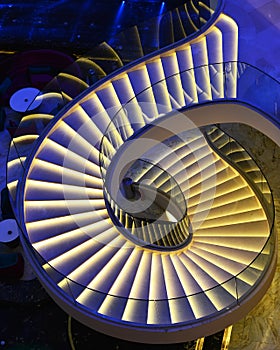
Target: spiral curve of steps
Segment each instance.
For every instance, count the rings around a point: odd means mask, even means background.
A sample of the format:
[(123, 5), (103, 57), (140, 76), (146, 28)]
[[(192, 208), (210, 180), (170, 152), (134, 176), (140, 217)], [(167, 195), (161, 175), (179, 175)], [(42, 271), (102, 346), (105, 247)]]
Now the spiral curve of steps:
[[(40, 122), (42, 132), (37, 131), (16, 135), (12, 143), (8, 161), (8, 185), (23, 232), (22, 240), (40, 279), (53, 298), (68, 312), (89, 326), (107, 334), (134, 341), (152, 343), (172, 343), (194, 339), (221, 329), (232, 323), (234, 312), (240, 317), (242, 305), (262, 282), (274, 256), (271, 216), (263, 201), (263, 196), (271, 206), (269, 187), (257, 166), (243, 148), (215, 127), (204, 132), (192, 123), (181, 110), (210, 102), (236, 98), (238, 90), (237, 78), (243, 67), (238, 64), (238, 28), (232, 19), (221, 12), (217, 14), (203, 2), (190, 2), (196, 10), (198, 5), (205, 10), (203, 24), (215, 13), (215, 20), (196, 36), (181, 40), (178, 45), (172, 45), (122, 66), (120, 55), (114, 54), (120, 68), (107, 76), (101, 67), (86, 59), (79, 59), (80, 66), (90, 65), (103, 76), (91, 86), (81, 78), (62, 73), (56, 80), (63, 79), (58, 92), (52, 83), (39, 98), (57, 98), (62, 100), (59, 110), (26, 115), (19, 129), (29, 120)], [(164, 227), (162, 221), (151, 225), (128, 223), (129, 217), (114, 195), (120, 184), (117, 179), (129, 172), (135, 183), (144, 183), (171, 198), (175, 196), (178, 207), (185, 206), (191, 235), (182, 236), (173, 224), (157, 241), (151, 232)], [(102, 44), (103, 50), (116, 52), (107, 44)], [(246, 177), (254, 173), (252, 182)], [(136, 229), (142, 236), (133, 236)], [(146, 166), (139, 165), (139, 158)], [(229, 154), (235, 154), (228, 162)], [(130, 161), (126, 156), (133, 153)], [(234, 166), (238, 162), (246, 165)]]

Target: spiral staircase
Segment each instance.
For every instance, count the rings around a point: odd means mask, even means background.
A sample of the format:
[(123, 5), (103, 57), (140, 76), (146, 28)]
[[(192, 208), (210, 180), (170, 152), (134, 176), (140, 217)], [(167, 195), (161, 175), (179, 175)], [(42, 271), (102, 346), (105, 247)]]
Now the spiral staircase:
[(272, 279), (276, 261), (273, 200), (269, 186), (263, 174), (246, 150), (204, 115), (217, 106), (234, 110), (248, 89), (252, 67), (238, 61), (238, 28), (236, 23), (224, 13), (222, 3), (206, 0), (191, 1), (148, 24), (135, 27), (98, 46), (86, 57), (76, 60), (77, 76), (66, 71), (59, 74), (36, 98), (40, 103), (36, 110), (30, 109), (23, 118), (11, 144), (7, 166), (7, 182), (14, 210), (22, 231), (22, 243), (39, 279), (56, 302), (71, 315), (90, 327), (107, 334), (128, 340), (147, 343), (175, 343), (195, 339), (219, 331), (245, 315), (263, 296)]

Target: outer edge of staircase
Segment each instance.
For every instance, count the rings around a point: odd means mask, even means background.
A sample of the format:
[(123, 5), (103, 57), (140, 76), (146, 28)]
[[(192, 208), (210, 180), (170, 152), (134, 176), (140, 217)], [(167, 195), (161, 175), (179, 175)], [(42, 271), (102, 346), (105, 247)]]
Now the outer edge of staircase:
[[(46, 272), (42, 272), (42, 268), (38, 261), (24, 240), (22, 240), (22, 246), (27, 257), (31, 262), (34, 269), (34, 273), (39, 277), (41, 283), (51, 297), (65, 312), (73, 317), (83, 324), (107, 335), (127, 340), (126, 341), (155, 344), (168, 344), (184, 342), (188, 341), (212, 334), (231, 325), (247, 315), (250, 310), (259, 302), (266, 293), (273, 279), (276, 268), (277, 258), (277, 249), (274, 249), (271, 263), (267, 269), (261, 280), (247, 295), (243, 296), (236, 306), (224, 311), (215, 313), (216, 314), (187, 325), (185, 323), (172, 326), (164, 327), (155, 326), (143, 327), (137, 325), (124, 322), (120, 324), (103, 315), (93, 315), (90, 311), (83, 307), (79, 307), (78, 303), (75, 304), (71, 298), (58, 289), (56, 284), (50, 282), (50, 280)], [(142, 335), (144, 330), (145, 336)], [(277, 246), (277, 241), (274, 245)]]

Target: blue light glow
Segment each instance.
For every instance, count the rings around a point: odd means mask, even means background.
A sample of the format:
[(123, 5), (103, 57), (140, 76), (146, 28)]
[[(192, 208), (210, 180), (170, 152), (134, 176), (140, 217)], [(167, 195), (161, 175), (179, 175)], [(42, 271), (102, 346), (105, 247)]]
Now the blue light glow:
[(164, 10), (165, 4), (164, 0), (161, 4), (159, 15), (163, 15), (162, 14)]
[(121, 18), (124, 10), (125, 4), (126, 3), (125, 0), (123, 0), (121, 3), (119, 8), (117, 12), (112, 26), (111, 39), (108, 41), (110, 45), (112, 44), (112, 40), (114, 36), (116, 33), (116, 29), (121, 27), (120, 26)]
[(114, 25), (117, 25), (119, 21), (123, 11), (125, 5), (125, 1), (122, 1), (122, 2), (118, 11), (116, 15), (115, 22), (114, 20)]

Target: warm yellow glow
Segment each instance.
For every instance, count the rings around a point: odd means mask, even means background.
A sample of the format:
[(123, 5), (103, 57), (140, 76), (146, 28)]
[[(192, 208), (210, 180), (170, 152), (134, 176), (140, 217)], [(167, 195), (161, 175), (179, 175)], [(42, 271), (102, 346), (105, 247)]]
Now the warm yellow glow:
[[(215, 176), (215, 163), (212, 157), (213, 162), (210, 166), (210, 162), (211, 156), (207, 155), (204, 159), (192, 158), (192, 165), (188, 168), (184, 160), (183, 160), (173, 167), (167, 170), (176, 180), (179, 185), (182, 192), (185, 193), (189, 193), (188, 197), (197, 194), (197, 190), (196, 186), (199, 187), (198, 191), (201, 192), (202, 185), (205, 190), (206, 188), (205, 186), (208, 179), (212, 179), (214, 181), (210, 187), (214, 188), (218, 184), (215, 180), (214, 176)], [(209, 158), (209, 164), (205, 161)], [(188, 169), (188, 171), (185, 170)]]
[(204, 338), (199, 338), (198, 340), (197, 338), (195, 350), (203, 350), (204, 342)]
[(223, 337), (222, 342), (221, 350), (228, 350), (229, 348), (230, 341), (232, 330), (232, 326), (228, 326), (230, 327), (225, 328)]
[(153, 93), (153, 89), (151, 88), (151, 84), (148, 70), (146, 65), (141, 65), (143, 66), (138, 66), (128, 71), (128, 76), (132, 79), (136, 79), (137, 83), (139, 86), (139, 91), (141, 91), (137, 97), (137, 100), (145, 100), (145, 104), (141, 106), (143, 117), (146, 124), (155, 119), (159, 114), (154, 94)]
[(165, 282), (167, 297), (169, 300), (169, 306), (171, 322), (172, 323), (182, 322), (184, 320), (184, 311), (182, 314), (182, 308), (180, 300), (170, 300), (177, 298), (184, 297), (185, 295), (184, 291), (181, 285), (181, 282), (177, 273), (174, 267), (173, 262), (169, 256), (162, 256), (162, 265)]
[(199, 11), (196, 7), (193, 2), (193, 0), (190, 0), (190, 3), (192, 8), (197, 15), (199, 15)]
[(211, 303), (208, 300), (205, 302), (204, 295), (204, 293), (199, 293), (199, 294), (187, 297), (191, 308), (195, 316), (195, 320), (196, 319), (203, 317), (212, 313), (212, 312), (205, 307), (204, 306), (205, 303)]
[(16, 53), (16, 51), (2, 50), (0, 50), (0, 54), (11, 54), (12, 55)]
[(215, 12), (212, 8), (208, 6), (203, 2), (199, 1), (198, 4), (200, 8), (204, 8), (205, 9), (209, 12), (210, 12), (211, 15)]
[[(63, 80), (68, 80), (73, 81), (81, 86), (81, 88), (86, 89), (88, 86), (88, 84), (79, 78), (73, 75), (66, 73), (64, 73), (60, 72), (56, 78), (58, 81)], [(71, 84), (70, 85), (71, 87)]]
[(192, 19), (189, 14), (189, 11), (186, 4), (184, 4), (185, 10), (185, 12), (187, 16), (189, 21), (195, 30), (196, 31), (198, 31), (198, 29), (196, 25), (194, 23)]
[[(50, 249), (54, 249), (70, 242), (80, 237), (84, 237), (85, 241), (76, 246), (64, 253), (55, 258), (49, 260), (49, 264), (53, 266), (57, 267), (59, 263), (64, 262), (70, 261), (70, 259), (78, 256), (90, 247), (94, 247), (103, 233), (98, 233), (101, 228), (105, 232), (111, 225), (105, 220), (100, 223), (88, 225), (82, 228), (78, 228), (74, 230), (65, 232), (60, 234), (56, 236), (50, 237), (34, 243), (32, 245), (37, 251), (43, 255), (45, 251)], [(95, 226), (99, 226), (98, 228)]]
[[(146, 251), (139, 250), (139, 259), (140, 259), (137, 270), (135, 272), (135, 276), (132, 282), (128, 301), (127, 301), (122, 318), (123, 320), (128, 321), (133, 321), (138, 319), (137, 310), (140, 308), (139, 314), (146, 313), (147, 301), (148, 295), (147, 295), (149, 287), (150, 278), (149, 271), (150, 271), (151, 253)], [(140, 299), (145, 301), (137, 301)]]
[[(130, 290), (130, 286), (129, 282), (131, 281), (131, 278), (136, 272), (137, 261), (138, 262), (141, 255), (141, 251), (136, 248), (131, 251), (128, 256), (129, 251), (125, 252), (125, 256), (127, 256), (127, 259), (122, 267), (122, 268), (118, 275), (114, 281), (109, 291), (107, 296), (104, 300), (98, 311), (100, 313), (109, 315), (110, 313), (111, 300), (113, 301), (119, 296), (123, 298), (128, 297)], [(115, 265), (117, 260), (122, 261), (124, 252), (120, 252), (114, 256), (114, 257), (106, 267), (101, 271), (105, 274)], [(104, 278), (101, 273), (99, 280), (99, 284), (101, 284)], [(113, 298), (109, 296), (116, 296)]]
[(67, 293), (69, 293), (69, 286), (67, 278), (63, 278), (57, 285)]
[(93, 69), (97, 72), (97, 74), (102, 76), (106, 76), (106, 74), (105, 72), (97, 63), (90, 59), (85, 57), (79, 57), (76, 61), (76, 63), (81, 67), (81, 71), (82, 70), (86, 69), (88, 72), (89, 68), (89, 67)]
[(192, 248), (191, 261), (198, 266), (203, 270), (207, 277), (209, 277), (209, 285), (204, 289), (210, 288), (221, 284), (227, 280), (235, 276), (246, 267), (245, 262), (239, 262), (223, 257), (218, 254), (207, 254), (201, 250), (197, 250), (194, 248)]
[[(187, 281), (190, 285), (184, 286), (184, 289), (187, 289), (187, 295), (192, 308), (192, 310), (196, 318), (203, 316), (204, 311), (200, 304), (199, 300), (204, 297), (202, 292), (216, 285), (216, 284), (213, 280), (207, 273), (203, 271), (203, 268), (198, 265), (188, 257), (187, 252), (183, 252), (179, 255), (180, 263), (184, 265), (186, 277), (184, 279), (188, 278)], [(179, 264), (178, 260), (176, 264)], [(192, 293), (189, 292), (192, 290)], [(194, 296), (190, 295), (194, 294)]]
[[(189, 215), (192, 215), (197, 205), (201, 205), (200, 206), (201, 211), (205, 210), (209, 211), (211, 207), (211, 212), (208, 212), (207, 216), (208, 215), (211, 217), (212, 209), (215, 210), (217, 207), (217, 210), (225, 205), (229, 204), (231, 194), (224, 189), (216, 186), (214, 193), (215, 193), (215, 197), (213, 199), (213, 191), (209, 191), (209, 193), (207, 196), (207, 192), (204, 192), (202, 197), (199, 193), (192, 196), (192, 193), (188, 199), (188, 209)], [(233, 189), (235, 197), (235, 201), (243, 201), (252, 198), (252, 193), (248, 191), (249, 190), (245, 187), (240, 186)], [(234, 207), (235, 206), (231, 206), (231, 212)]]
[[(186, 157), (193, 152), (196, 156), (195, 161), (197, 162), (209, 154), (210, 150), (208, 146), (206, 146), (205, 139), (201, 137), (201, 142), (197, 136), (187, 147), (183, 144), (179, 144), (171, 148), (165, 149), (163, 153), (160, 151), (156, 152), (156, 148), (153, 154), (153, 163), (160, 163), (161, 167), (165, 169), (169, 173), (178, 180), (181, 186), (185, 181), (189, 181), (186, 177), (187, 174), (193, 175), (191, 172), (193, 168), (195, 170), (195, 174), (199, 174), (202, 169), (196, 167), (196, 163), (194, 161), (191, 157)], [(157, 172), (152, 166), (153, 165), (148, 165), (140, 171), (136, 177), (134, 181), (140, 181), (145, 178), (145, 175), (148, 174), (148, 179), (151, 184), (153, 182), (157, 184), (157, 187), (163, 186), (165, 181), (169, 182), (168, 181), (168, 177), (162, 178), (160, 182), (157, 178), (162, 177), (162, 172), (159, 168)], [(178, 162), (178, 157), (173, 155), (179, 151), (180, 155), (180, 162)], [(209, 166), (214, 164), (211, 163), (212, 156), (209, 160)], [(205, 169), (208, 165), (208, 163), (203, 162)], [(153, 168), (152, 175), (148, 172)], [(181, 183), (179, 180), (181, 175), (182, 178)], [(201, 150), (202, 146), (205, 146), (201, 152)], [(188, 172), (184, 169), (188, 168)], [(182, 163), (185, 165), (182, 168)], [(188, 159), (186, 162), (184, 158)], [(165, 188), (165, 191), (169, 190)], [(189, 183), (186, 184), (189, 186)]]
[(18, 180), (13, 180), (15, 181), (9, 182), (8, 181), (7, 186), (8, 188), (10, 193), (14, 193), (15, 192), (17, 188)]
[(211, 85), (212, 93), (213, 98), (224, 98), (224, 83), (223, 64), (220, 62), (223, 62), (223, 38), (221, 30), (214, 26), (207, 36), (207, 46), (210, 66), (209, 67)]
[(53, 183), (44, 181), (32, 180), (28, 179), (26, 182), (27, 186), (26, 187), (26, 192), (30, 195), (32, 190), (38, 191), (45, 191), (61, 193), (65, 196), (66, 199), (70, 199), (77, 198), (82, 199), (89, 198), (93, 199), (94, 198), (100, 199), (103, 198), (103, 193), (102, 189), (91, 188), (78, 186), (73, 186), (68, 184), (58, 183)]
[(187, 34), (184, 27), (180, 13), (180, 12), (179, 8), (177, 8), (175, 9), (176, 13), (177, 19), (179, 23), (178, 24), (180, 27), (180, 32), (182, 32), (184, 37), (187, 37)]
[[(9, 160), (7, 164), (8, 168), (8, 172), (9, 172), (16, 170), (12, 168), (23, 168), (23, 163), (24, 163), (26, 159), (26, 155), (25, 157), (21, 157), (10, 160)], [(10, 176), (10, 173), (9, 174)]]
[(33, 121), (33, 120), (37, 121), (35, 120), (40, 120), (45, 119), (50, 120), (54, 117), (53, 116), (49, 114), (45, 114), (40, 113), (36, 114), (32, 114), (24, 116), (23, 117), (21, 120), (21, 124), (23, 122)]
[[(44, 250), (49, 248), (54, 247), (59, 243), (66, 242), (70, 240), (81, 236), (85, 238), (85, 241), (54, 258), (49, 260), (49, 264), (56, 269), (62, 269), (69, 266), (70, 272), (74, 269), (70, 267), (74, 260), (78, 260), (82, 261), (85, 260), (80, 258), (87, 254), (92, 256), (92, 252), (97, 250), (99, 248), (104, 246), (104, 244), (109, 244), (118, 236), (118, 232), (112, 228), (112, 224), (104, 221), (97, 229), (95, 223), (75, 230), (63, 233), (61, 235), (47, 239), (37, 243), (32, 244), (44, 256), (45, 255)], [(81, 269), (82, 272), (75, 271), (75, 276), (80, 278), (85, 270)]]
[[(141, 299), (146, 300), (148, 299), (148, 289), (150, 281), (150, 266), (152, 253), (148, 251), (144, 251), (140, 250), (139, 254), (141, 255), (137, 270), (136, 271), (135, 276), (132, 282), (129, 297), (125, 307), (122, 319), (128, 321), (134, 321), (137, 316), (135, 313), (135, 307), (140, 305), (141, 308), (147, 306), (147, 302), (138, 302), (137, 299)], [(143, 311), (146, 313), (146, 310)]]
[(238, 60), (238, 26), (236, 22), (230, 17), (222, 13), (221, 12), (220, 19), (217, 24), (219, 27), (219, 25), (225, 30), (221, 30), (224, 32), (223, 37), (224, 42), (227, 49), (224, 52), (224, 62), (233, 61), (232, 63), (226, 64), (226, 69), (225, 67), (226, 73), (227, 85), (226, 96), (232, 98), (236, 98), (237, 94), (237, 65), (236, 61)]
[[(103, 59), (107, 60), (110, 59), (117, 62), (119, 66), (123, 66), (122, 60), (121, 59), (117, 53), (113, 48), (113, 47), (108, 44), (109, 43), (103, 42), (100, 44), (102, 47), (102, 56), (94, 56), (94, 58), (99, 59), (97, 60)], [(104, 55), (106, 54), (107, 56)]]
[(96, 154), (96, 159), (98, 159), (97, 155), (98, 153), (95, 148), (100, 142), (103, 136), (102, 132), (93, 121), (93, 120), (88, 118), (87, 114), (83, 113), (82, 109), (76, 114), (76, 118), (80, 121), (80, 126), (78, 132), (70, 127), (67, 123), (67, 118), (63, 119), (66, 121), (61, 124), (60, 129), (70, 136), (71, 136), (72, 142), (67, 146), (70, 151), (72, 146), (75, 152), (81, 150), (85, 157), (91, 153)]
[[(112, 276), (112, 271), (114, 271), (116, 266), (123, 266), (129, 257), (131, 253), (131, 249), (127, 246), (125, 246), (125, 242), (121, 236), (116, 239), (123, 245), (119, 246), (118, 245), (119, 249), (114, 252), (115, 249), (111, 248), (114, 253), (109, 260), (98, 273), (90, 282), (87, 287), (96, 290), (103, 291), (103, 285), (106, 280), (111, 274), (112, 278), (112, 284), (114, 283), (116, 289), (120, 288), (120, 284), (117, 282), (116, 277), (118, 276)], [(103, 292), (108, 292), (107, 288)], [(106, 307), (105, 305), (102, 305), (101, 308)], [(106, 305), (106, 299), (105, 302)]]
[(27, 210), (31, 210), (31, 211), (40, 207), (44, 207), (45, 211), (51, 210), (57, 208), (57, 209), (66, 208), (72, 213), (78, 210), (81, 211), (92, 210), (90, 209), (94, 208), (94, 210), (99, 209), (105, 209), (105, 203), (103, 198), (101, 199), (93, 199), (87, 198), (89, 199), (84, 199), (50, 200), (36, 200), (28, 201), (30, 200), (25, 200), (25, 206)]
[(198, 99), (194, 69), (194, 64), (192, 50), (192, 46), (189, 44), (185, 44), (178, 48), (176, 53), (181, 57), (180, 62), (180, 66), (181, 70), (180, 74), (181, 78), (183, 91), (186, 105), (193, 103), (197, 103)]
[[(158, 106), (162, 103), (168, 111), (196, 103), (224, 97), (224, 86), (227, 85), (226, 97), (236, 97), (237, 66), (233, 64), (226, 66), (227, 71), (224, 76), (223, 64), (213, 63), (237, 60), (238, 28), (235, 22), (223, 13), (204, 35), (195, 38), (185, 44), (142, 62), (100, 85), (69, 110), (60, 122), (56, 123), (40, 146), (31, 164), (25, 186), (24, 212), (26, 220), (26, 229), (33, 247), (49, 262), (42, 266), (52, 279), (54, 268), (67, 276), (58, 282), (58, 286), (69, 293), (68, 279), (81, 284), (84, 288), (77, 297), (77, 301), (97, 313), (115, 317), (119, 320), (151, 324), (184, 322), (210, 315), (226, 307), (235, 299), (239, 281), (248, 283), (248, 290), (256, 281), (265, 266), (260, 259), (239, 275), (253, 260), (264, 244), (269, 234), (269, 229), (264, 211), (245, 180), (240, 175), (209, 148), (202, 135), (194, 135), (188, 146), (180, 144), (162, 152), (160, 147), (150, 150), (156, 154), (153, 159), (175, 178), (188, 201), (188, 213), (195, 224), (200, 223), (199, 229), (195, 232), (191, 244), (176, 251), (158, 251), (132, 244), (114, 225), (106, 209), (99, 160), (101, 139), (104, 152), (104, 168), (109, 165), (118, 148), (134, 133), (133, 128), (140, 128), (162, 115)], [(139, 238), (152, 243), (160, 238), (167, 247), (185, 239), (184, 234), (178, 230), (169, 234), (165, 225), (150, 224), (145, 226), (143, 221), (141, 228), (133, 226), (132, 231)], [(149, 177), (150, 166), (138, 173), (136, 182), (147, 178), (166, 191), (172, 191), (168, 176), (164, 177), (161, 171), (153, 171)], [(107, 56), (99, 59), (112, 58), (118, 65), (122, 65), (121, 59), (109, 45), (102, 43), (100, 48), (105, 49)], [(22, 122), (53, 118), (46, 114), (36, 114), (23, 117)], [(73, 81), (86, 89), (87, 84), (75, 77), (62, 73), (58, 78)], [(71, 140), (70, 144), (64, 146), (55, 141), (58, 135), (65, 135), (65, 140)], [(13, 170), (21, 163), (18, 158), (8, 163), (9, 170)], [(33, 136), (19, 136), (15, 143), (38, 138)], [(205, 218), (202, 224), (195, 214), (198, 206)], [(94, 296), (96, 292), (104, 294), (101, 306)], [(121, 218), (122, 211), (112, 203), (112, 210)], [(223, 282), (237, 275), (237, 285)], [(102, 69), (93, 62), (81, 60), (81, 64), (91, 64), (97, 69)], [(203, 337), (197, 343), (196, 350), (203, 349)], [(200, 14), (193, 0), (189, 1), (195, 13)], [(171, 212), (166, 212), (167, 219), (177, 221)], [(43, 160), (50, 153), (54, 163)], [(124, 215), (123, 224), (128, 227), (128, 216)], [(213, 13), (211, 9), (199, 1), (200, 6)], [(16, 188), (17, 180), (7, 185)], [(197, 29), (190, 16), (186, 10), (193, 27)], [(186, 222), (179, 225), (187, 230)], [(180, 21), (181, 31), (185, 31)], [(225, 75), (229, 81), (225, 84)], [(72, 99), (64, 93), (67, 99)]]
[[(249, 265), (256, 257), (259, 252), (266, 241), (265, 238), (254, 237), (247, 239), (248, 238), (243, 239), (239, 236), (235, 240), (234, 235), (234, 229), (231, 237), (220, 237), (213, 235), (212, 237), (208, 235), (208, 239), (204, 237), (200, 238), (201, 237), (195, 238), (192, 248), (198, 255), (212, 262), (218, 266), (222, 269), (226, 268), (230, 268), (231, 263), (234, 267), (234, 262), (241, 264)], [(248, 244), (238, 247), (238, 243), (239, 239), (241, 243), (246, 243)], [(216, 260), (220, 260), (217, 264)], [(233, 275), (236, 271), (232, 271)], [(228, 262), (230, 260), (233, 262)], [(250, 245), (250, 247), (246, 247)]]
[(61, 91), (61, 94), (63, 98), (63, 100), (65, 104), (71, 101), (72, 100), (72, 96), (71, 98), (67, 93), (66, 95), (65, 91)]
[(207, 216), (208, 220), (214, 219), (218, 217), (222, 218), (232, 214), (236, 215), (239, 213), (246, 213), (248, 207), (252, 211), (257, 210), (261, 208), (260, 203), (256, 199), (251, 193), (245, 190), (246, 191), (235, 191), (234, 203), (230, 202), (227, 195), (222, 198), (217, 199), (219, 200), (214, 200), (211, 206), (211, 212), (209, 212)]
[[(142, 253), (141, 250), (136, 247), (131, 251), (131, 252), (114, 282), (112, 285), (111, 289), (109, 290), (109, 294), (114, 295), (123, 295), (122, 289), (126, 289), (128, 285), (128, 281), (132, 278), (130, 277), (135, 275), (137, 271), (136, 267), (138, 262), (141, 257)], [(130, 289), (129, 287), (129, 291), (130, 293)]]
[(24, 143), (22, 144), (28, 143), (32, 143), (37, 139), (39, 135), (37, 134), (29, 134), (27, 135), (17, 136), (13, 138), (13, 142), (17, 144), (18, 143)]
[(149, 305), (147, 319), (147, 324), (153, 324), (158, 323), (158, 314), (157, 314), (154, 300), (167, 299), (166, 291), (164, 285), (164, 277), (162, 271), (162, 264), (161, 255), (157, 253), (153, 253), (152, 255), (150, 275), (150, 279), (149, 300)]
[[(199, 196), (199, 201), (201, 202), (207, 200), (211, 198), (207, 198), (207, 191), (211, 192), (210, 194), (213, 200), (213, 196), (215, 193), (215, 198), (224, 195), (242, 188), (246, 187), (244, 183), (238, 180), (237, 176), (229, 171), (229, 175), (223, 177), (224, 173), (226, 173), (225, 169), (219, 171), (219, 169), (215, 175), (215, 166), (213, 165), (208, 169), (203, 167), (199, 170), (204, 170), (204, 172), (195, 172), (195, 175), (189, 178), (189, 177), (182, 183), (180, 183), (180, 187), (182, 192), (188, 193), (188, 200), (191, 201), (190, 206), (192, 206), (194, 201), (196, 200), (195, 196)], [(221, 176), (218, 175), (221, 174)]]
[[(96, 176), (100, 176), (100, 171), (98, 165), (92, 162), (78, 154), (74, 152), (76, 151), (65, 147), (54, 141), (50, 139), (46, 138), (43, 142), (36, 155), (36, 158), (40, 158), (40, 151), (43, 150), (48, 151), (57, 156), (57, 160), (61, 160), (60, 161), (62, 165), (64, 162), (64, 166), (72, 167), (75, 169), (80, 169), (85, 172), (94, 174)], [(93, 154), (95, 156), (94, 148), (92, 148), (87, 152), (92, 152), (87, 155)], [(34, 169), (33, 161), (30, 168), (30, 172)]]
[(83, 213), (78, 213), (74, 214), (72, 213), (66, 216), (62, 216), (44, 219), (32, 222), (28, 222), (26, 223), (26, 227), (30, 234), (32, 234), (32, 231), (38, 231), (43, 226), (47, 226), (50, 230), (55, 227), (59, 224), (60, 225), (72, 223), (76, 222), (80, 224), (78, 225), (83, 225), (88, 223), (89, 219), (92, 219), (93, 222), (95, 218), (99, 219), (104, 219), (108, 217), (108, 214), (106, 209), (100, 209), (102, 210), (97, 210), (93, 212), (91, 211)]
[(250, 289), (251, 286), (253, 286), (261, 275), (261, 271), (258, 273), (253, 273), (249, 270), (251, 269), (249, 268), (247, 269), (238, 275), (237, 286), (237, 292), (239, 297), (241, 297), (243, 293), (246, 293), (243, 286), (240, 283), (240, 287), (239, 289), (238, 281), (242, 281), (248, 284), (247, 290)]
[[(73, 186), (77, 186), (92, 187), (96, 189), (103, 189), (103, 182), (101, 178), (78, 171), (71, 169), (67, 168), (67, 161), (64, 167), (60, 165), (55, 164), (39, 159), (35, 159), (32, 164), (32, 170), (30, 174), (29, 178), (32, 178), (33, 171), (38, 168), (42, 174), (41, 177), (46, 177), (50, 174), (52, 174), (53, 178), (57, 178), (61, 180), (63, 184), (68, 184)], [(96, 171), (98, 175), (98, 167), (96, 164)]]
[[(206, 223), (206, 221), (199, 227), (202, 229), (212, 228), (215, 227), (233, 225), (241, 225), (247, 223), (252, 223), (261, 224), (262, 221), (266, 221), (266, 217), (265, 213), (263, 209), (251, 209), (248, 205), (248, 210), (244, 209), (243, 210), (245, 211), (238, 210), (238, 202), (237, 202), (234, 207), (236, 207), (236, 212), (225, 214), (224, 216), (213, 218), (214, 215), (211, 212), (211, 217), (208, 216), (207, 221)], [(233, 199), (233, 203), (235, 202)]]
[[(163, 63), (162, 63), (165, 58), (165, 56), (164, 55), (161, 59), (157, 58), (151, 62), (147, 62), (147, 66), (149, 73), (150, 71), (151, 79), (151, 83), (152, 85), (155, 81), (156, 82), (155, 87), (157, 92), (156, 96), (157, 100), (157, 103), (164, 105), (165, 110), (171, 111), (172, 109), (170, 98), (165, 77), (165, 73), (163, 67)], [(154, 82), (151, 78), (155, 76), (156, 77)], [(160, 94), (159, 92), (160, 89)]]
[[(112, 240), (109, 244), (105, 245), (100, 249), (91, 257), (70, 273), (68, 277), (75, 280), (79, 279), (79, 276), (82, 276), (90, 271), (92, 276), (91, 281), (87, 284), (87, 288), (78, 296), (77, 301), (81, 303), (86, 303), (88, 298), (91, 294), (90, 290), (92, 289), (107, 294), (108, 291), (107, 288), (103, 289), (103, 283), (108, 284), (107, 278), (111, 275), (110, 270), (112, 272), (116, 271), (116, 266), (120, 265), (119, 259), (122, 259), (122, 256), (128, 256), (132, 249), (132, 245), (126, 242), (122, 236), (118, 235), (117, 237)], [(116, 232), (116, 230), (113, 226), (111, 229), (112, 233)], [(113, 284), (114, 277), (112, 276), (112, 282)]]

